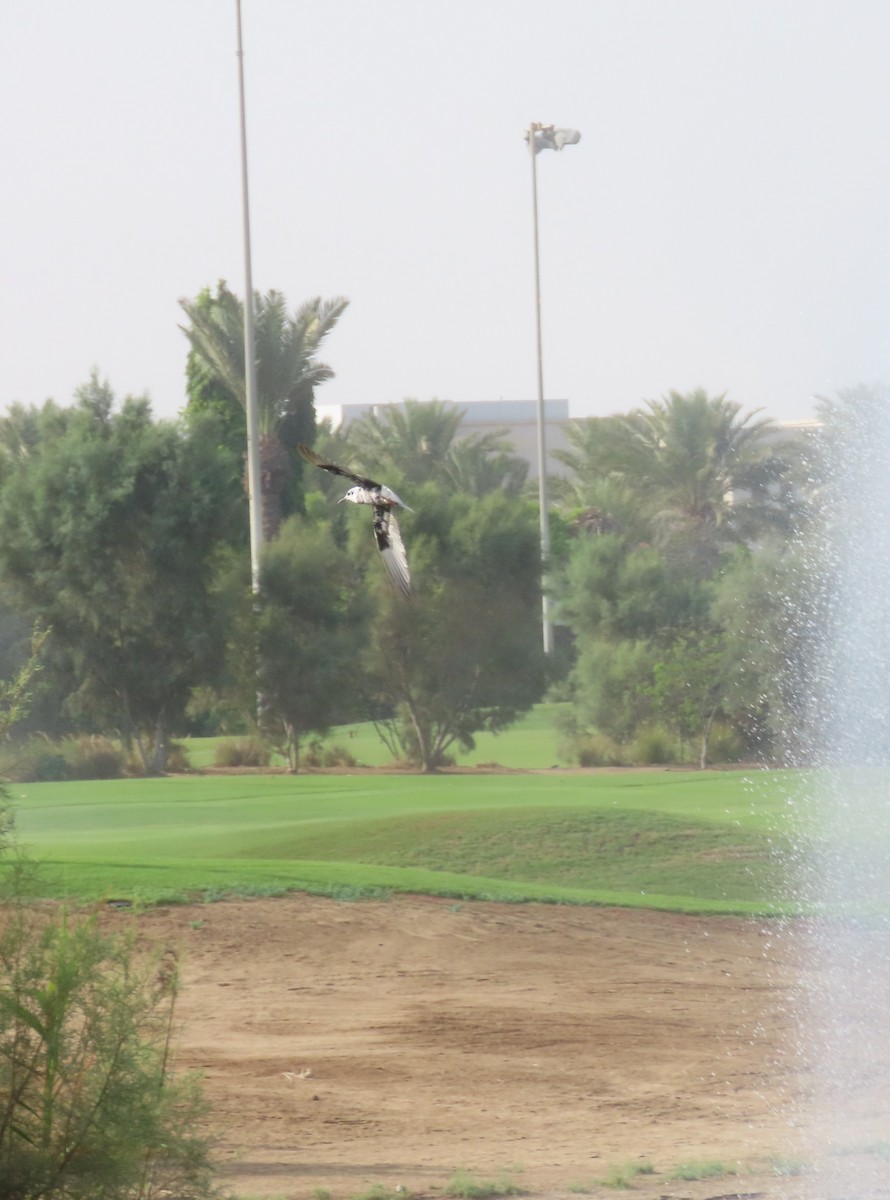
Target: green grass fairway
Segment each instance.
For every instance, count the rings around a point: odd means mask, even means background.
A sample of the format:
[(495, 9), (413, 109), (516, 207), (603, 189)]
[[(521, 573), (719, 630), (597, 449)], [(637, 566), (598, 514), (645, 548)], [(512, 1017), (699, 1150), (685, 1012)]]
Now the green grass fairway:
[(86, 899), (118, 897), (150, 902), (226, 893), (272, 893), (294, 888), (347, 896), (406, 891), (461, 897), (632, 905), (701, 912), (776, 913), (783, 911), (781, 878), (774, 846), (787, 804), (788, 781), (782, 773), (658, 771), (587, 775), (298, 776), (184, 776), (165, 779), (16, 785), (12, 790), (21, 842), (44, 866), (44, 892)]

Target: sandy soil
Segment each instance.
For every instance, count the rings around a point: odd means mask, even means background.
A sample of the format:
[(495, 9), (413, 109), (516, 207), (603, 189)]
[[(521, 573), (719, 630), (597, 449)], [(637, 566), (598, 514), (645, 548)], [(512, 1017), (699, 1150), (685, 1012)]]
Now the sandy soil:
[[(770, 1157), (800, 1159), (799, 1117), (807, 1092), (807, 1068), (790, 1049), (798, 974), (796, 940), (769, 922), (697, 918), (623, 910), (452, 902), (420, 897), (349, 903), (297, 896), (152, 910), (135, 919), (150, 942), (177, 947), (183, 964), (179, 1065), (202, 1070), (220, 1127), (223, 1182), (238, 1195), (348, 1199), (379, 1185), (388, 1190), (440, 1196), (456, 1170), (470, 1171), (478, 1182), (507, 1179), (536, 1196), (616, 1195), (600, 1183), (612, 1169), (648, 1159), (658, 1174), (633, 1179), (634, 1197), (809, 1196), (805, 1179), (777, 1177)], [(670, 1171), (690, 1161), (719, 1161), (738, 1174), (689, 1182), (668, 1178)], [(871, 1097), (866, 1112), (869, 1136), (889, 1138), (886, 1097)], [(889, 1038), (879, 1046), (878, 1089), (890, 1075)]]

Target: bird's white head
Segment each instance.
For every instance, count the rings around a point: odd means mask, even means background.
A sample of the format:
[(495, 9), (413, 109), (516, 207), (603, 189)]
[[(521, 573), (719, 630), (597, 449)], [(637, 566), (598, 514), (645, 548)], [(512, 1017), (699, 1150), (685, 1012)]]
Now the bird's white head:
[(366, 489), (356, 486), (349, 489), (343, 497), (337, 502), (340, 503), (347, 501), (358, 504), (365, 502)]

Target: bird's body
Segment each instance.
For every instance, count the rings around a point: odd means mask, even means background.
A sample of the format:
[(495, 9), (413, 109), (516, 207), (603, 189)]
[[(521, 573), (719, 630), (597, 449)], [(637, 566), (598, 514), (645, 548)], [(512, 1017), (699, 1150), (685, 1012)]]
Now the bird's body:
[(358, 504), (364, 504), (394, 508), (401, 507), (409, 511), (413, 511), (398, 497), (396, 493), (384, 485), (376, 485), (372, 488), (357, 486), (349, 489), (339, 502), (348, 501)]
[(348, 501), (352, 503), (371, 506), (373, 510), (373, 526), (376, 543), (391, 583), (406, 596), (410, 595), (410, 578), (406, 552), (395, 513), (396, 509), (401, 508), (412, 511), (391, 488), (370, 479), (356, 474), (323, 459), (307, 446), (299, 443), (298, 449), (303, 458), (319, 468), (353, 481), (353, 485), (337, 503)]

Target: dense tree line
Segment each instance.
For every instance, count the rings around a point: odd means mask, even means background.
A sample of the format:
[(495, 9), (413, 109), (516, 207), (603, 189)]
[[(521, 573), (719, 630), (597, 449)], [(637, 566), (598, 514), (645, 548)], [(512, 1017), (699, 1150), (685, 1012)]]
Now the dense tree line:
[[(470, 747), (478, 730), (501, 728), (543, 695), (543, 666), (537, 644), (538, 563), (534, 504), (519, 496), (526, 469), (499, 437), (459, 439), (460, 414), (446, 405), (410, 403), (387, 425), (375, 418), (355, 434), (363, 456), (330, 430), (315, 430), (314, 389), (332, 373), (315, 355), (346, 303), (313, 301), (290, 316), (278, 293), (256, 297), (267, 532), (259, 597), (252, 595), (247, 571), (245, 497), (242, 484), (243, 394), (239, 389), (241, 305), (223, 284), (188, 304), (190, 402), (181, 421), (155, 421), (146, 399), (117, 399), (95, 374), (68, 406), (16, 407), (0, 423), (0, 584), (12, 663), (34, 624), (47, 631), (35, 716), (49, 733), (69, 728), (112, 733), (136, 751), (145, 771), (163, 771), (171, 738), (197, 720), (207, 732), (224, 712), (230, 727), (255, 723), (297, 770), (304, 738), (345, 720), (374, 719), (403, 758), (433, 771), (455, 745)], [(304, 481), (295, 444), (316, 441), (411, 493), (415, 514), (404, 514), (416, 582), (410, 603), (392, 593), (378, 562), (368, 513), (337, 507), (327, 474), (316, 472)]]
[(799, 557), (802, 537), (812, 518), (812, 475), (819, 448), (725, 399), (700, 392), (674, 393), (631, 413), (580, 423), (571, 434), (572, 448), (561, 456), (572, 472), (561, 493), (570, 536), (556, 585), (561, 614), (573, 634), (576, 656), (562, 693), (573, 701), (571, 731), (581, 752), (596, 731), (605, 756), (638, 736), (666, 731), (682, 750), (695, 742), (698, 761), (705, 766), (714, 728), (731, 731), (731, 752), (768, 758), (783, 754), (788, 730), (794, 726), (792, 677), (796, 669), (795, 614), (806, 603)]
[[(138, 751), (145, 770), (163, 770), (170, 738), (186, 728), (259, 727), (297, 770), (305, 737), (346, 720), (373, 719), (398, 756), (431, 771), (481, 731), (502, 729), (544, 695), (545, 689), (571, 702), (567, 729), (577, 755), (633, 755), (633, 740), (665, 741), (706, 763), (715, 729), (742, 754), (780, 755), (793, 697), (789, 660), (806, 602), (798, 553), (802, 533), (818, 505), (817, 450), (722, 396), (672, 393), (626, 414), (576, 422), (554, 490), (552, 588), (561, 637), (558, 654), (546, 664), (539, 646), (540, 580), (536, 504), (521, 461), (502, 434), (460, 436), (461, 409), (437, 400), (382, 409), (345, 431), (315, 424), (314, 392), (332, 373), (316, 356), (347, 306), (345, 299), (312, 300), (291, 314), (279, 292), (255, 297), (267, 542), (258, 599), (250, 592), (243, 479), (243, 306), (224, 284), (182, 304), (187, 316), (189, 403), (180, 421), (156, 421), (146, 400), (116, 397), (96, 375), (79, 389), (71, 406), (13, 407), (0, 422), (0, 632), (5, 665), (23, 661), (34, 625), (47, 631), (31, 720), (50, 732), (74, 727), (116, 734)], [(376, 558), (368, 514), (337, 504), (342, 481), (317, 470), (304, 477), (297, 441), (391, 484), (413, 506), (401, 523), (412, 561), (414, 592), (409, 602), (391, 590)]]

